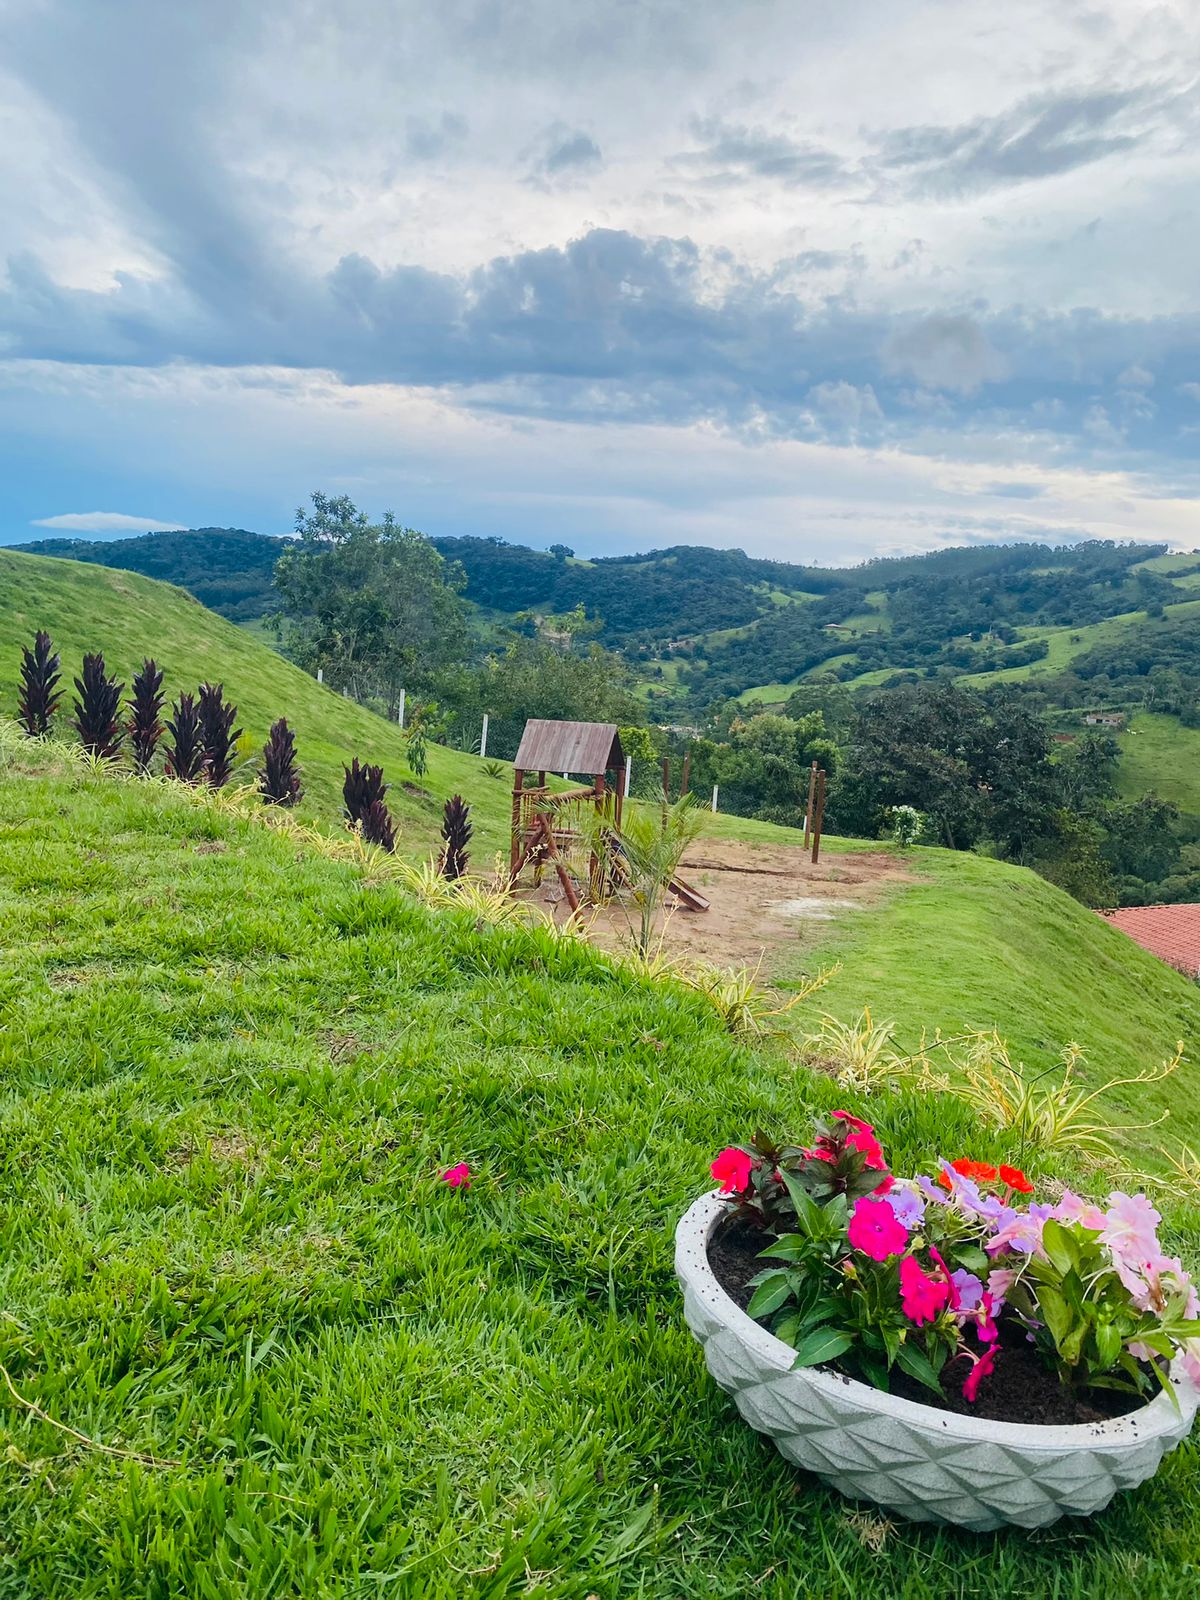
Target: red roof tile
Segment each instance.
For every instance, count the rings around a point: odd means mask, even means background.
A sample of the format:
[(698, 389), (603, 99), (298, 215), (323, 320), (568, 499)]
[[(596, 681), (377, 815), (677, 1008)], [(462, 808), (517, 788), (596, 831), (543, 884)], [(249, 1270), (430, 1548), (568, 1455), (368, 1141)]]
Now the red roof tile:
[(1188, 903), (1121, 908), (1100, 913), (1108, 920), (1153, 954), (1192, 978), (1200, 977), (1200, 904)]

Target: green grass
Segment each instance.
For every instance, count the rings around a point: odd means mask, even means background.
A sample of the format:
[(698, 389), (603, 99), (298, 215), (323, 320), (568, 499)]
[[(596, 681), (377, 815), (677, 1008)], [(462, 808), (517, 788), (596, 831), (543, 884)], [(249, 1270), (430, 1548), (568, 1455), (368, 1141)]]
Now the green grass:
[[(858, 1600), (1077, 1600), (1191, 1596), (1200, 1546), (1200, 1464), (1193, 1444), (1173, 1455), (1153, 1482), (1087, 1523), (982, 1538), (905, 1525), (885, 1529), (879, 1550), (850, 1505), (783, 1463), (712, 1384), (684, 1327), (671, 1265), (671, 1226), (705, 1181), (712, 1151), (756, 1126), (793, 1129), (846, 1096), (772, 1052), (732, 1044), (696, 996), (634, 978), (583, 944), (426, 911), (395, 890), (168, 786), (61, 773), (52, 754), (28, 748), (0, 779), (0, 1066), (3, 1070), (0, 1356), (24, 1396), (94, 1440), (180, 1462), (161, 1470), (95, 1453), (0, 1396), (0, 1595), (75, 1600), (264, 1600), (358, 1596), (684, 1600), (853, 1596)], [(1090, 990), (1064, 999), (1076, 968), (1041, 974), (1024, 998), (1032, 1027), (1046, 1036), (1147, 981), (1147, 1011), (1180, 1006), (1179, 991), (1118, 958), (1114, 935), (1025, 873), (917, 852), (932, 880), (899, 894), (867, 945), (843, 947), (842, 996), (916, 1006), (916, 995), (978, 1015), (1007, 972), (1014, 987), (1032, 970), (1020, 927), (1109, 951)], [(996, 1142), (938, 1097), (884, 1096), (864, 1107), (902, 1168), (947, 1147), (1000, 1156)], [(469, 1193), (450, 1193), (437, 1174), (462, 1158), (477, 1174)], [(1194, 1259), (1195, 1227), (1176, 1240)]]
[(1191, 815), (1200, 815), (1200, 730), (1185, 728), (1175, 716), (1140, 712), (1132, 717), (1128, 726), (1119, 736), (1122, 751), (1117, 776), (1120, 793), (1126, 798), (1134, 798), (1153, 791)]
[[(418, 781), (407, 767), (405, 735), (386, 719), (319, 684), (251, 633), (217, 616), (181, 589), (133, 574), (92, 565), (0, 551), (0, 714), (14, 715), (20, 649), (39, 627), (48, 627), (62, 656), (67, 693), (59, 713), (59, 728), (66, 733), (74, 678), (85, 650), (99, 650), (126, 684), (145, 655), (153, 655), (165, 669), (168, 698), (206, 678), (223, 681), (257, 756), (272, 720), (285, 715), (296, 733), (306, 795), (298, 814), (333, 824), (340, 818), (342, 765), (354, 756), (382, 764), (391, 788), (388, 801), (398, 825), (402, 850), (424, 855), (438, 835), (442, 803), (452, 792), (463, 792), (473, 805), (475, 863), (486, 867), (493, 852), (507, 849), (512, 769), (500, 780), (489, 778), (478, 758), (430, 745), (428, 772)], [(428, 791), (428, 800), (404, 791), (406, 781)], [(252, 767), (241, 779), (254, 780)]]

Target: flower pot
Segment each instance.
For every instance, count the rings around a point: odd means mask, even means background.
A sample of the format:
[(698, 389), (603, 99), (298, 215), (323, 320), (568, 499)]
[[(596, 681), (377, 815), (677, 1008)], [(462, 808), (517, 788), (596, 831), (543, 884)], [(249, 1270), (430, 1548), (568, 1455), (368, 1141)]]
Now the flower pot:
[(872, 1501), (909, 1520), (948, 1523), (980, 1532), (1008, 1525), (1030, 1528), (1046, 1525), (1067, 1514), (1084, 1515), (1103, 1509), (1118, 1491), (1131, 1488), (1152, 1476), (1162, 1459), (1190, 1433), (1200, 1395), (1184, 1374), (1174, 1373), (1179, 1409), (1164, 1392), (1138, 1411), (1115, 1420), (1066, 1426), (1007, 1423), (954, 1414), (897, 1397), (831, 1371), (792, 1368), (793, 1351), (745, 1313), (720, 1286), (708, 1262), (706, 1245), (725, 1212), (721, 1197), (710, 1193), (692, 1204), (676, 1228), (676, 1271), (684, 1292), (686, 1321), (703, 1348), (709, 1371), (753, 1428), (771, 1437), (784, 1457), (855, 1499)]

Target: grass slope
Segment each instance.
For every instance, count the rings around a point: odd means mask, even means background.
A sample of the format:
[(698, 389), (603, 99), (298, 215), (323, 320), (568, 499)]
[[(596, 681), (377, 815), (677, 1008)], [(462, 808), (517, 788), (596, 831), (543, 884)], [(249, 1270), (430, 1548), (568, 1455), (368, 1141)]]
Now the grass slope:
[[(1115, 642), (1131, 630), (1144, 626), (1148, 619), (1145, 611), (1135, 611), (1076, 628), (1023, 628), (1018, 631), (1022, 642), (1038, 639), (1046, 639), (1049, 653), (1039, 661), (1018, 666), (962, 676), (958, 682), (978, 686), (999, 683), (1024, 681), (1043, 674), (1061, 671), (1074, 659), (1103, 644)], [(1164, 607), (1168, 619), (1177, 620), (1200, 614), (1200, 600), (1187, 600)]]
[(418, 784), (432, 796), (427, 800), (406, 793), (401, 784), (414, 780), (406, 764), (404, 735), (383, 718), (319, 684), (263, 642), (208, 610), (182, 589), (124, 571), (0, 550), (0, 714), (15, 715), (19, 651), (38, 627), (48, 627), (63, 658), (67, 693), (58, 718), (64, 733), (70, 712), (71, 684), (85, 650), (99, 650), (126, 684), (145, 655), (153, 655), (165, 669), (169, 698), (207, 678), (222, 682), (239, 709), (239, 724), (253, 740), (256, 759), (272, 720), (285, 715), (296, 733), (306, 792), (302, 813), (332, 822), (340, 816), (342, 763), (354, 756), (382, 764), (392, 789), (388, 799), (399, 826), (403, 848), (423, 855), (438, 835), (442, 800), (455, 791), (465, 792), (473, 806), (475, 863), (484, 868), (495, 850), (506, 849), (511, 783), (489, 778), (475, 757), (430, 746), (428, 771)]
[(1132, 717), (1128, 726), (1119, 736), (1122, 754), (1118, 769), (1118, 785), (1123, 796), (1133, 798), (1153, 791), (1191, 815), (1200, 815), (1200, 730), (1185, 728), (1175, 716), (1140, 712)]
[[(784, 1464), (712, 1384), (684, 1327), (671, 1265), (671, 1228), (721, 1144), (755, 1126), (799, 1128), (808, 1110), (844, 1100), (827, 1082), (728, 1041), (698, 998), (628, 977), (586, 947), (423, 910), (398, 893), (168, 787), (35, 771), (0, 774), (0, 991), (11, 1025), (0, 1036), (3, 1075), (0, 1356), (22, 1395), (91, 1438), (181, 1463), (160, 1470), (88, 1450), (0, 1394), (0, 1595), (225, 1600), (359, 1596), (683, 1600), (852, 1595), (858, 1600), (1180, 1597), (1192, 1594), (1200, 1539), (1200, 1460), (1186, 1445), (1152, 1483), (1085, 1525), (984, 1537), (879, 1523)], [(986, 1156), (1003, 1152), (938, 1097), (886, 1096), (866, 1108), (902, 1165), (949, 1144)], [(436, 1174), (461, 1158), (477, 1173), (469, 1193), (448, 1191)], [(1193, 1228), (1176, 1241), (1194, 1257), (1200, 1240)]]

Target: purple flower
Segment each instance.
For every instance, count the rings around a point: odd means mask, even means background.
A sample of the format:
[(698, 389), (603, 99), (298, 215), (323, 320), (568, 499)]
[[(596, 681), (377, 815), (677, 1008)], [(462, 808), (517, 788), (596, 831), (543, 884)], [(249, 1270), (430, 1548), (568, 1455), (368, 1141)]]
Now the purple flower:
[(888, 1200), (898, 1221), (911, 1232), (918, 1228), (924, 1219), (926, 1203), (908, 1183), (898, 1182), (888, 1195)]
[(983, 1300), (984, 1287), (980, 1278), (965, 1269), (959, 1268), (950, 1275), (957, 1294), (956, 1309), (966, 1313), (975, 1313), (979, 1308)]

